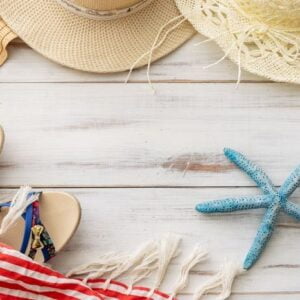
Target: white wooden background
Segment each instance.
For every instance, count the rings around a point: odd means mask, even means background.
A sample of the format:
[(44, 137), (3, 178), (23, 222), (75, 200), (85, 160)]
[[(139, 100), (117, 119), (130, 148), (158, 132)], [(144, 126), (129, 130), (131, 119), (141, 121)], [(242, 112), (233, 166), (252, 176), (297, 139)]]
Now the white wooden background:
[[(202, 37), (195, 37), (179, 50), (153, 65), (151, 74), (156, 91), (155, 95), (146, 83), (145, 68), (134, 73), (130, 84), (123, 84), (126, 74), (98, 75), (69, 70), (46, 60), (21, 43), (10, 46), (10, 59), (0, 70), (0, 121), (6, 132), (6, 144), (0, 162), (0, 195), (7, 196), (23, 183), (46, 189), (61, 189), (74, 193), (80, 200), (84, 211), (80, 228), (66, 249), (55, 258), (52, 265), (63, 272), (108, 250), (130, 250), (143, 241), (170, 231), (183, 235), (183, 255), (174, 261), (163, 289), (168, 292), (178, 272), (180, 262), (196, 243), (201, 243), (211, 251), (210, 260), (194, 269), (190, 285), (181, 299), (191, 299), (192, 292), (216, 271), (225, 257), (241, 260), (250, 246), (263, 213), (261, 210), (209, 217), (198, 215), (193, 209), (198, 202), (227, 196), (259, 193), (252, 182), (242, 173), (224, 159), (222, 152), (224, 145), (242, 151), (262, 166), (278, 186), (299, 162), (300, 98), (300, 87), (276, 83), (245, 73), (241, 84), (236, 89), (237, 67), (229, 60), (204, 71), (203, 67), (219, 59), (223, 53), (213, 44), (197, 47), (193, 46)], [(237, 280), (233, 290), (232, 300), (295, 300), (300, 298), (300, 225), (282, 215), (275, 234), (262, 258), (252, 271)], [(300, 202), (300, 190), (293, 195), (294, 202)], [(204, 299), (216, 299), (213, 292)]]

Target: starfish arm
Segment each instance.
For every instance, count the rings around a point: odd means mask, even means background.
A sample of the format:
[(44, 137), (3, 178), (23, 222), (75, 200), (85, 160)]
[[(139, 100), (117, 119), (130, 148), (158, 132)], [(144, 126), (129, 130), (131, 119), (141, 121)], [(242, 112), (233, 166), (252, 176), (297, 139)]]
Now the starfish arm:
[(262, 189), (265, 194), (272, 194), (276, 193), (276, 190), (274, 186), (269, 178), (262, 169), (257, 166), (243, 155), (240, 153), (234, 150), (225, 147), (224, 152), (225, 156), (232, 162), (235, 164), (242, 170)]
[(290, 216), (298, 220), (299, 222), (300, 220), (300, 207), (297, 205), (293, 203), (289, 202), (287, 202), (285, 206), (283, 208), (284, 212), (286, 213)]
[(250, 250), (247, 255), (244, 262), (244, 270), (248, 270), (254, 265), (261, 255), (267, 243), (271, 237), (272, 236), (277, 218), (280, 211), (280, 206), (278, 205), (271, 205), (268, 209), (264, 216), (263, 220), (258, 230), (257, 234), (253, 243)]
[(284, 183), (279, 190), (279, 194), (284, 197), (287, 198), (300, 186), (300, 164), (291, 174)]
[(271, 203), (271, 197), (264, 195), (260, 195), (258, 196), (254, 196), (234, 198), (227, 198), (220, 200), (210, 201), (198, 204), (196, 207), (196, 210), (202, 213), (208, 214), (211, 213), (215, 213), (232, 212), (242, 210), (262, 208), (268, 207)]

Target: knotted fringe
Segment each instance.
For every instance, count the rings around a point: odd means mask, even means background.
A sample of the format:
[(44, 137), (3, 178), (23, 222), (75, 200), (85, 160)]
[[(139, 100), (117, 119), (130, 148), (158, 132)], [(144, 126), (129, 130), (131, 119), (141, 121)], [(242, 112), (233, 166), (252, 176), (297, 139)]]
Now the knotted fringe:
[(191, 256), (186, 259), (186, 260), (183, 264), (180, 272), (180, 276), (177, 283), (176, 284), (172, 294), (171, 294), (169, 298), (170, 300), (176, 297), (176, 295), (184, 289), (187, 285), (190, 271), (198, 264), (203, 261), (207, 259), (208, 253), (204, 250), (198, 245), (194, 250), (191, 255)]
[[(130, 269), (135, 266), (139, 266), (144, 260), (149, 260), (149, 257), (151, 262), (151, 257), (155, 257), (157, 254), (155, 247), (155, 243), (154, 243), (150, 241), (141, 246), (133, 255), (128, 257), (128, 259), (122, 263), (119, 267), (114, 270), (109, 277), (106, 282), (104, 288), (107, 289), (109, 285), (112, 280), (119, 277), (129, 270)], [(134, 281), (136, 282), (143, 279), (144, 278), (149, 274), (147, 273), (145, 274), (140, 274), (139, 278)], [(147, 268), (149, 273), (151, 269), (150, 265), (146, 265), (146, 269)]]
[[(145, 278), (154, 267), (152, 266), (157, 259), (158, 255), (156, 241), (153, 241), (146, 243), (141, 247), (132, 255), (127, 254), (111, 253), (106, 254), (99, 258), (97, 262), (89, 264), (85, 264), (74, 269), (66, 274), (67, 277), (78, 276), (87, 274), (84, 278), (84, 283), (91, 279), (99, 278), (105, 275), (109, 277), (108, 278), (105, 283), (105, 289), (108, 288), (111, 281), (119, 277), (132, 268), (134, 269), (127, 274), (128, 275), (132, 274), (135, 278), (133, 281), (134, 283)], [(149, 260), (149, 264), (144, 262)], [(141, 265), (143, 268), (138, 269)]]
[(8, 45), (13, 39), (17, 38), (17, 36), (7, 25), (0, 17), (0, 66), (5, 62), (8, 56), (7, 49), (6, 49)]
[(4, 218), (1, 224), (0, 229), (0, 235), (4, 234), (9, 229), (13, 226), (17, 219), (20, 218), (28, 206), (37, 200), (37, 194), (33, 194), (32, 196), (28, 198), (28, 196), (31, 191), (31, 187), (27, 186), (23, 186), (19, 190), (13, 198), (11, 202), (11, 205), (7, 214)]
[(197, 291), (196, 292), (194, 296), (194, 300), (202, 299), (200, 298), (209, 291), (218, 287), (221, 287), (221, 291), (219, 297), (216, 299), (221, 300), (225, 300), (231, 295), (232, 287), (234, 281), (237, 276), (243, 274), (245, 271), (241, 266), (233, 262), (225, 262), (221, 268), (221, 270), (202, 287)]
[(113, 252), (112, 252), (105, 254), (99, 258), (97, 262), (82, 265), (76, 268), (75, 268), (66, 274), (67, 277), (78, 276), (84, 275), (87, 274), (85, 278), (84, 277), (84, 282), (86, 282), (90, 279), (93, 279), (115, 271), (121, 268), (124, 264), (124, 262), (127, 262), (130, 258), (130, 256), (125, 254), (121, 254)]
[[(89, 284), (89, 279), (94, 279), (104, 277), (108, 278), (105, 283), (104, 289), (108, 289), (111, 282), (121, 276), (126, 276), (129, 282), (128, 287), (127, 294), (131, 294), (134, 284), (146, 278), (152, 273), (156, 271), (154, 283), (147, 296), (150, 300), (153, 295), (160, 287), (163, 281), (171, 261), (179, 254), (178, 250), (181, 239), (178, 235), (169, 234), (159, 240), (153, 240), (143, 244), (134, 254), (111, 253), (101, 256), (98, 262), (82, 265), (66, 274), (67, 277), (87, 275), (83, 279), (86, 284)], [(221, 270), (199, 289), (194, 296), (194, 300), (200, 300), (204, 294), (213, 289), (220, 287), (221, 291), (218, 300), (226, 300), (231, 294), (232, 286), (236, 277), (246, 272), (240, 265), (233, 262), (227, 262), (222, 265)], [(175, 299), (176, 295), (180, 293), (187, 285), (190, 271), (198, 264), (207, 259), (208, 253), (197, 245), (189, 257), (183, 263), (181, 269), (179, 278), (169, 297), (169, 300)]]
[(158, 268), (155, 281), (153, 287), (150, 291), (148, 295), (148, 297), (150, 297), (154, 294), (155, 290), (159, 288), (164, 278), (171, 260), (177, 256), (179, 255), (178, 249), (181, 238), (178, 236), (169, 234), (168, 236), (160, 241), (158, 249), (159, 250), (158, 263)]
[(149, 276), (153, 272), (157, 270), (156, 278), (153, 286), (149, 293), (149, 297), (151, 297), (155, 291), (155, 290), (159, 288), (165, 276), (168, 267), (172, 259), (177, 256), (180, 239), (177, 235), (173, 235), (169, 234), (160, 240), (154, 240), (146, 243), (140, 247), (133, 255), (126, 254), (110, 253), (102, 256), (97, 262), (83, 265), (76, 268), (66, 274), (66, 277), (86, 275), (83, 280), (87, 283), (89, 279), (101, 278), (100, 277), (105, 276), (108, 278), (105, 284), (105, 288), (108, 288), (111, 281), (118, 278), (122, 275), (126, 275), (130, 282), (128, 292), (130, 293), (134, 284)]
[(134, 285), (139, 282), (145, 278), (146, 278), (158, 268), (158, 261), (160, 253), (158, 247), (158, 243), (160, 242), (159, 240), (157, 244), (153, 244), (154, 248), (152, 252), (149, 252), (149, 254), (143, 257), (143, 258), (140, 263), (133, 267), (131, 271), (130, 272), (130, 282), (128, 286), (128, 290), (127, 293), (130, 294)]

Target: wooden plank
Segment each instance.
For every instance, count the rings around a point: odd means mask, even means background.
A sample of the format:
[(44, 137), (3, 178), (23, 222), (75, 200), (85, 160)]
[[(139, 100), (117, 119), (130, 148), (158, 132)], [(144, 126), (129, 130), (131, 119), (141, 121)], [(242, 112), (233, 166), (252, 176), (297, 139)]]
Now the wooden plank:
[[(166, 292), (170, 291), (178, 274), (182, 260), (189, 254), (197, 243), (208, 249), (210, 253), (210, 260), (196, 267), (192, 274), (191, 282), (185, 293), (184, 300), (190, 299), (194, 290), (215, 273), (225, 257), (238, 261), (242, 260), (251, 244), (263, 214), (263, 210), (255, 210), (235, 213), (230, 215), (206, 216), (200, 215), (194, 211), (194, 207), (199, 201), (243, 194), (247, 195), (256, 194), (257, 190), (253, 188), (217, 188), (127, 189), (111, 189), (74, 189), (68, 190), (80, 199), (83, 210), (82, 221), (78, 231), (65, 250), (56, 257), (52, 263), (54, 268), (64, 272), (75, 266), (95, 259), (105, 252), (113, 250), (130, 251), (136, 248), (141, 243), (169, 232), (182, 235), (182, 255), (175, 259), (171, 266), (163, 288)], [(233, 289), (234, 295), (231, 299), (253, 300), (274, 299), (279, 300), (283, 299), (294, 300), (299, 299), (300, 237), (299, 233), (300, 225), (283, 215), (280, 219), (277, 229), (262, 258), (250, 272), (238, 278)], [(13, 194), (11, 190), (1, 190), (0, 195), (8, 200), (8, 196)], [(299, 203), (300, 191), (297, 191), (291, 200)], [(214, 294), (204, 299), (215, 299)]]
[(157, 91), (154, 96), (147, 85), (135, 84), (127, 86), (120, 84), (0, 84), (0, 120), (5, 129), (7, 136), (6, 144), (0, 164), (0, 185), (8, 187), (28, 183), (38, 186), (100, 187), (109, 186), (253, 186), (253, 182), (227, 161), (222, 154), (222, 149), (226, 146), (242, 151), (264, 168), (278, 186), (299, 162), (300, 145), (299, 138), (300, 121), (299, 87), (271, 84), (241, 84), (237, 90), (234, 84), (155, 84)]
[[(202, 68), (217, 61), (224, 55), (221, 51), (213, 42), (196, 47), (195, 44), (200, 41), (205, 40), (199, 34), (181, 48), (165, 58), (153, 64), (151, 72), (152, 81), (222, 81), (237, 81), (237, 66), (228, 60), (227, 60), (211, 68), (205, 70)], [(10, 58), (3, 67), (0, 68), (0, 82), (124, 82), (128, 73), (114, 74), (92, 74), (70, 70), (49, 61), (33, 51), (24, 44), (16, 43), (9, 48)], [(146, 70), (143, 68), (134, 72), (131, 80), (134, 82), (142, 82), (146, 81)], [(248, 81), (267, 81), (265, 79), (252, 75), (247, 72), (243, 72), (242, 79)]]

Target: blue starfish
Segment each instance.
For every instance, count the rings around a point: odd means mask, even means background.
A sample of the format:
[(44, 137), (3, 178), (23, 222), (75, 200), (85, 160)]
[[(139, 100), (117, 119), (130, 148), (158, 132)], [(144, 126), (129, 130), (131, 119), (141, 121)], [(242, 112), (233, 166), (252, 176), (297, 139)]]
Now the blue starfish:
[(272, 235), (280, 211), (284, 212), (290, 216), (300, 221), (300, 207), (287, 200), (300, 184), (300, 165), (294, 170), (281, 187), (277, 190), (263, 170), (250, 161), (244, 156), (242, 154), (231, 149), (226, 148), (224, 151), (225, 156), (242, 170), (249, 175), (263, 192), (264, 195), (233, 198), (227, 198), (222, 200), (210, 201), (197, 205), (196, 209), (200, 212), (204, 214), (230, 212), (251, 209), (265, 208), (266, 212), (264, 216), (252, 246), (245, 259), (243, 266), (245, 270), (249, 270), (256, 262), (259, 258)]

